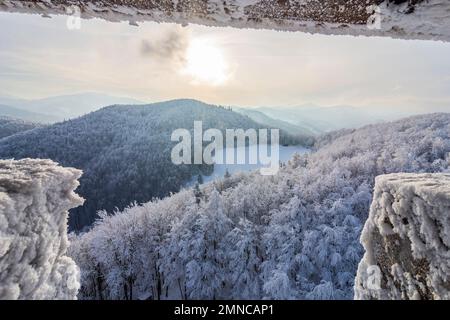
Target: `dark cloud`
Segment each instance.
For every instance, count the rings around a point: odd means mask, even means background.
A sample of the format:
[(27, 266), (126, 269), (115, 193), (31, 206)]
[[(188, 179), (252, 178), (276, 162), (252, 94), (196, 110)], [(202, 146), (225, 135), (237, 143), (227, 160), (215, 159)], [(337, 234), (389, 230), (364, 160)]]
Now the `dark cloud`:
[(188, 46), (189, 41), (188, 36), (186, 32), (176, 30), (172, 30), (163, 35), (161, 38), (153, 40), (142, 40), (141, 45), (141, 53), (143, 56), (166, 60), (170, 60), (173, 62), (183, 62), (185, 58), (185, 54)]

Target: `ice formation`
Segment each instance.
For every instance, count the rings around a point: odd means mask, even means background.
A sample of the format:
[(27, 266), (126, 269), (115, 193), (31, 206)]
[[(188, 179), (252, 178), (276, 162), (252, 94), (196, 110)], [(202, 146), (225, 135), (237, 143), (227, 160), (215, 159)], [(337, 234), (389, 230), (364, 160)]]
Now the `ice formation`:
[(228, 26), (241, 28), (272, 29), (286, 31), (298, 31), (314, 33), (377, 36), (386, 36), (407, 39), (428, 39), (450, 41), (450, 2), (446, 0), (346, 0), (236, 0), (221, 1), (217, 0), (150, 0), (144, 1), (122, 0), (105, 0), (101, 1), (81, 0), (0, 0), (0, 11), (32, 13), (37, 13), (47, 17), (51, 14), (73, 14), (72, 5), (77, 5), (82, 18), (99, 18), (111, 21), (127, 21), (132, 25), (137, 25), (141, 21), (174, 22), (184, 25), (191, 23), (214, 26)]
[(369, 217), (363, 230), (361, 241), (366, 251), (362, 260), (359, 265), (355, 286), (355, 299), (450, 299), (450, 174), (414, 174), (400, 173), (380, 176), (376, 179), (374, 195)]
[(29, 159), (17, 160), (0, 160), (0, 299), (75, 299), (79, 288), (79, 270), (73, 260), (65, 255), (68, 246), (67, 227), (68, 210), (82, 204), (83, 200), (74, 191), (78, 185), (77, 179), (81, 176), (81, 171), (70, 168), (64, 168), (49, 160)]

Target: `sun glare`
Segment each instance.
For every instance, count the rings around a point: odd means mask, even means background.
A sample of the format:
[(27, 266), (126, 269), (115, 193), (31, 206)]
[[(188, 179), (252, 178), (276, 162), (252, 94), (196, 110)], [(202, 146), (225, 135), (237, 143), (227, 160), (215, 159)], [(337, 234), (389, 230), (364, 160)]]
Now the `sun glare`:
[(185, 67), (182, 71), (182, 73), (188, 75), (193, 78), (194, 83), (208, 84), (217, 86), (225, 83), (229, 77), (229, 70), (223, 54), (219, 48), (210, 42), (203, 40), (193, 40), (187, 49), (186, 58), (186, 63)]

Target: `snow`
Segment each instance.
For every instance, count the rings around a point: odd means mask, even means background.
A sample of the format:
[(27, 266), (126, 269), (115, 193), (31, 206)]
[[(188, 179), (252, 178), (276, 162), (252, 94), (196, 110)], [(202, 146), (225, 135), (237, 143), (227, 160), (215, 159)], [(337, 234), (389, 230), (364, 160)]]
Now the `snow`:
[[(192, 130), (195, 121), (201, 120), (204, 129), (217, 128), (224, 131), (228, 128), (258, 129), (263, 126), (229, 109), (189, 99), (181, 99), (145, 105), (118, 105), (106, 107), (82, 117), (14, 135), (0, 140), (0, 158), (49, 158), (66, 167), (74, 167), (83, 170), (84, 174), (80, 179), (80, 185), (77, 192), (87, 200), (84, 205), (70, 211), (69, 222), (69, 230), (81, 230), (94, 222), (98, 210), (112, 211), (116, 208), (123, 209), (133, 202), (144, 203), (156, 197), (163, 197), (179, 190), (181, 186), (201, 173), (209, 173), (214, 169), (210, 165), (173, 165), (171, 158), (171, 150), (176, 142), (170, 142), (172, 132), (180, 127)], [(285, 135), (281, 134), (281, 144)]]
[[(362, 260), (359, 265), (355, 286), (355, 299), (450, 299), (449, 283), (450, 285), (450, 174), (418, 174), (400, 173), (380, 176), (376, 179), (374, 195), (369, 217), (363, 230), (361, 241), (366, 251)], [(380, 288), (371, 288), (369, 267), (375, 265), (379, 267), (382, 276)]]
[(59, 167), (56, 163), (49, 160), (24, 159), (19, 161), (7, 160), (0, 161), (0, 299), (75, 299), (79, 286), (79, 270), (73, 260), (66, 255), (66, 251), (69, 244), (67, 237), (67, 224), (68, 210), (83, 203), (83, 199), (73, 192), (78, 185), (77, 179), (81, 176), (81, 171), (75, 169)]
[[(379, 1), (365, 0), (352, 1), (340, 6), (336, 12), (335, 2), (323, 1), (295, 1), (291, 0), (286, 2), (272, 1), (233, 0), (229, 1), (208, 0), (184, 3), (176, 1), (157, 3), (150, 2), (147, 4), (141, 1), (136, 5), (131, 5), (125, 1), (114, 1), (114, 3), (90, 1), (76, 2), (81, 8), (82, 18), (101, 18), (112, 22), (123, 21), (137, 23), (142, 21), (173, 22), (183, 25), (190, 23), (212, 26), (228, 26), (240, 28), (271, 29), (285, 31), (298, 31), (312, 33), (343, 35), (385, 36), (404, 39), (421, 39), (450, 41), (450, 2), (446, 0), (429, 0), (413, 5), (414, 10), (411, 11), (410, 1), (406, 1), (402, 4), (395, 4), (390, 1), (383, 1), (375, 11), (376, 15), (375, 20), (380, 22), (379, 28), (375, 28), (371, 25), (367, 25), (370, 9)], [(46, 14), (65, 14), (65, 5), (72, 3), (68, 1), (34, 1), (0, 0), (0, 10), (11, 12), (16, 12)]]
[(351, 299), (354, 295), (354, 281), (358, 265), (363, 255), (363, 248), (359, 241), (363, 224), (367, 220), (376, 176), (394, 172), (448, 172), (450, 161), (450, 114), (432, 114), (404, 119), (400, 121), (369, 126), (359, 129), (334, 132), (320, 138), (313, 151), (302, 155), (297, 154), (273, 176), (262, 176), (259, 172), (237, 173), (192, 189), (186, 189), (169, 197), (140, 205), (134, 204), (122, 211), (109, 212), (89, 232), (75, 236), (69, 249), (69, 254), (81, 268), (81, 286), (79, 298), (84, 299), (264, 299)]

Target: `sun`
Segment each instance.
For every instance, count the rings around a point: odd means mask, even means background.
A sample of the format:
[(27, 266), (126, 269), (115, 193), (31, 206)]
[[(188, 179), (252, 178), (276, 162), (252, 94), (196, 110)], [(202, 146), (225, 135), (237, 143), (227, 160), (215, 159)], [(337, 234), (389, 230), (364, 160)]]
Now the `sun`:
[(192, 77), (194, 83), (201, 84), (207, 84), (215, 86), (222, 85), (229, 79), (229, 70), (225, 58), (221, 49), (211, 42), (197, 39), (191, 42), (187, 49), (186, 56), (186, 63), (182, 73)]

